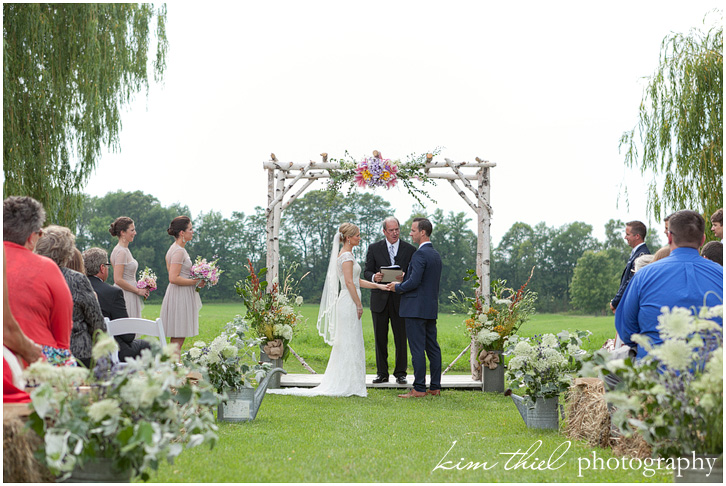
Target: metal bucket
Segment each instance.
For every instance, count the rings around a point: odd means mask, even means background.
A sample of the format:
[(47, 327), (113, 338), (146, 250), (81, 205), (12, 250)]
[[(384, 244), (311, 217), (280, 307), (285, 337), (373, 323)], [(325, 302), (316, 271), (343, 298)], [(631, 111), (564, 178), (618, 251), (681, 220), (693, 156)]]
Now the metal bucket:
[(219, 421), (232, 422), (242, 422), (252, 420), (254, 417), (253, 413), (255, 405), (254, 403), (255, 397), (255, 390), (251, 388), (246, 388), (239, 390), (225, 390), (228, 397), (226, 401), (219, 404), (217, 418)]

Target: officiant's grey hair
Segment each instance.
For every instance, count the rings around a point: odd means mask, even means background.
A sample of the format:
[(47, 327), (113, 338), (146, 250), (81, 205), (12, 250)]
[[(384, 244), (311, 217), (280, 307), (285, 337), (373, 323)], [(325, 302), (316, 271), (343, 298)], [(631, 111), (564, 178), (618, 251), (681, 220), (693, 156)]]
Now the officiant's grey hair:
[(400, 229), (400, 223), (398, 219), (396, 217), (392, 216), (387, 216), (383, 221), (382, 226), (382, 228), (385, 232), (387, 225), (387, 223), (390, 221), (395, 221), (398, 225)]

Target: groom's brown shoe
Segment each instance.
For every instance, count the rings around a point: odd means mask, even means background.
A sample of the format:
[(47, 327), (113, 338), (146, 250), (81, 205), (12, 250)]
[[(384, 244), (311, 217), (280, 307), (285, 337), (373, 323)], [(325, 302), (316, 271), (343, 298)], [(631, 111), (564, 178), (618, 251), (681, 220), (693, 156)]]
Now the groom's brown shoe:
[(440, 389), (436, 389), (438, 390), (428, 390), (426, 393), (429, 395), (436, 396), (440, 396)]
[(420, 392), (414, 389), (412, 389), (407, 393), (398, 395), (399, 398), (413, 398), (424, 397), (428, 394), (425, 392)]

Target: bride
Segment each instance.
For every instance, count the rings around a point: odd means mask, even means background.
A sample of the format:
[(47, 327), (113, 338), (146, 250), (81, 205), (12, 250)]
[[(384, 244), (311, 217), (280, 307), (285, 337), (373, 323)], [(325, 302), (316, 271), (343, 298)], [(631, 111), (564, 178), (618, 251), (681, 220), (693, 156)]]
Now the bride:
[(322, 295), (317, 324), (319, 333), (327, 344), (332, 345), (332, 350), (325, 373), (319, 386), (311, 388), (268, 389), (267, 393), (302, 396), (367, 396), (365, 380), (365, 354), (361, 318), (363, 311), (361, 300), (360, 287), (387, 290), (387, 286), (360, 279), (361, 266), (354, 259), (352, 249), (360, 243), (359, 227), (351, 223), (342, 223), (333, 241), (330, 260)]

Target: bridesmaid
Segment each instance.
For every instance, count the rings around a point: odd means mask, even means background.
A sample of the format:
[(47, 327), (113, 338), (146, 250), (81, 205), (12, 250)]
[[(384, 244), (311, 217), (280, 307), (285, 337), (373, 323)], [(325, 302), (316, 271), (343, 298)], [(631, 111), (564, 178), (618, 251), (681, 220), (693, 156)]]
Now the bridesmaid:
[(141, 297), (147, 298), (149, 294), (148, 289), (137, 289), (136, 273), (138, 269), (138, 263), (133, 257), (128, 247), (129, 243), (133, 241), (136, 235), (135, 224), (130, 218), (123, 216), (116, 219), (111, 225), (109, 231), (111, 235), (118, 238), (119, 242), (113, 250), (110, 257), (110, 261), (114, 271), (113, 276), (115, 286), (122, 289), (127, 310), (128, 317), (141, 318), (141, 312), (144, 306)]
[(203, 287), (205, 282), (200, 279), (191, 279), (190, 274), (192, 262), (185, 248), (186, 244), (192, 240), (194, 234), (190, 218), (186, 216), (178, 216), (171, 222), (167, 232), (176, 239), (168, 251), (165, 258), (169, 277), (169, 283), (162, 304), (161, 317), (165, 332), (170, 339), (172, 344), (177, 344), (179, 353), (186, 337), (198, 336), (198, 316), (202, 305), (199, 293), (195, 292), (195, 287)]

